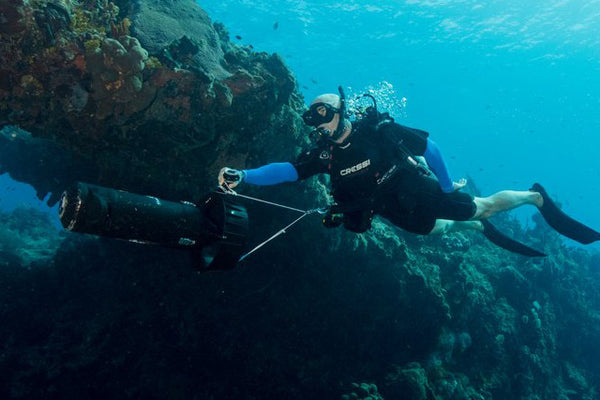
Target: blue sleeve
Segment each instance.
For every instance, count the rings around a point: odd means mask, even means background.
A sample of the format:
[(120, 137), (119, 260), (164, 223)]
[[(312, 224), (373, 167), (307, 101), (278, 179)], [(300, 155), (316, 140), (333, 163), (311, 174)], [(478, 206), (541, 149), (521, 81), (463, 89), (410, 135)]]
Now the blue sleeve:
[(256, 185), (264, 186), (265, 185), (273, 185), (285, 182), (292, 182), (298, 180), (298, 173), (292, 164), (288, 162), (283, 163), (271, 163), (256, 169), (244, 170), (244, 182)]
[(453, 182), (450, 177), (447, 167), (443, 159), (440, 150), (433, 140), (427, 139), (427, 144), (424, 155), (428, 165), (436, 176), (443, 192), (448, 193), (453, 192)]

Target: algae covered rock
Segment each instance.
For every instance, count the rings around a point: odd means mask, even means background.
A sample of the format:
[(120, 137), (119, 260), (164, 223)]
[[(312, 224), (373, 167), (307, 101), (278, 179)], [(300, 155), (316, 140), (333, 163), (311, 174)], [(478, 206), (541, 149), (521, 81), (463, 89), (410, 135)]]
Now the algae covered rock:
[(148, 52), (142, 48), (136, 38), (128, 36), (121, 36), (117, 39), (107, 38), (102, 39), (97, 47), (90, 49), (86, 52), (88, 71), (91, 76), (91, 83), (90, 88), (91, 98), (96, 102), (96, 119), (102, 119), (121, 115), (130, 116), (147, 107), (154, 99), (156, 89), (147, 86), (143, 92), (143, 72), (148, 56)]
[(59, 234), (58, 227), (53, 226), (47, 214), (32, 207), (26, 207), (22, 206), (9, 213), (0, 212), (0, 268), (11, 263), (23, 267), (31, 267), (32, 262), (41, 265), (50, 261), (65, 237)]
[[(294, 146), (265, 148), (261, 145), (272, 132), (289, 136), (291, 143), (299, 142), (296, 130), (301, 127), (299, 114), (304, 104), (295, 91), (295, 80), (279, 56), (256, 52), (229, 43), (227, 33), (222, 25), (214, 25), (194, 0), (166, 1), (145, 0), (96, 3), (42, 0), (34, 2), (9, 2), (3, 12), (12, 18), (1, 20), (0, 63), (0, 126), (13, 125), (31, 132), (34, 137), (53, 141), (83, 158), (99, 173), (92, 182), (172, 198), (193, 198), (213, 185), (215, 175), (228, 157), (240, 159), (238, 167), (244, 167), (250, 156), (258, 163), (267, 156), (290, 159), (296, 151)], [(169, 167), (174, 161), (178, 167), (177, 171)]]
[(389, 373), (386, 378), (385, 393), (388, 398), (399, 399), (404, 398), (418, 400), (435, 400), (437, 399), (430, 385), (425, 369), (418, 363), (412, 363), (402, 368), (398, 367), (394, 372)]
[(350, 392), (341, 396), (341, 400), (384, 400), (384, 398), (379, 394), (377, 386), (375, 384), (365, 383), (352, 383), (350, 386)]
[(229, 75), (228, 71), (221, 66), (223, 55), (218, 34), (212, 26), (212, 22), (206, 13), (192, 1), (162, 0), (137, 0), (132, 2), (132, 32), (140, 41), (143, 47), (153, 54), (159, 54), (175, 42), (186, 36), (189, 45), (193, 42), (192, 51), (187, 51), (177, 55), (173, 50), (169, 51), (170, 55), (181, 62), (184, 56), (187, 60), (186, 65), (193, 65), (219, 80)]

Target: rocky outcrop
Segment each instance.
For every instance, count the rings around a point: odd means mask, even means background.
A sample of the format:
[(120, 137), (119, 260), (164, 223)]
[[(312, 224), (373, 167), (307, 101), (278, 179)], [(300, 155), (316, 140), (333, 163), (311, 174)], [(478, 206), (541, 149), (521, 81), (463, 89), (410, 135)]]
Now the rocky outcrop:
[[(138, 38), (144, 48), (154, 55), (163, 53), (165, 57), (170, 57), (176, 63), (199, 68), (213, 79), (223, 80), (233, 73), (222, 65), (225, 54), (219, 34), (213, 27), (210, 19), (206, 13), (193, 2), (170, 0), (140, 0), (131, 2), (132, 28), (133, 35)], [(183, 39), (187, 42), (185, 47), (171, 45)]]
[(33, 265), (43, 265), (50, 262), (65, 236), (56, 233), (58, 228), (52, 225), (46, 213), (25, 207), (19, 207), (9, 214), (0, 213), (0, 247), (0, 267), (5, 267), (9, 265), (23, 267), (29, 267)]
[[(51, 140), (86, 159), (92, 169), (99, 170), (94, 183), (175, 198), (193, 198), (213, 185), (214, 175), (229, 154), (236, 154), (231, 161), (242, 166), (252, 156), (257, 162), (267, 154), (264, 145), (274, 133), (289, 136), (292, 143), (300, 125), (297, 112), (304, 104), (295, 94), (295, 81), (279, 56), (255, 52), (250, 49), (231, 45), (224, 27), (213, 24), (194, 1), (120, 1), (118, 6), (109, 1), (99, 8), (96, 2), (46, 1), (31, 2), (3, 0), (0, 24), (0, 125), (13, 125), (31, 132), (34, 137)], [(291, 157), (296, 150), (292, 147), (268, 148), (268, 156)], [(46, 184), (53, 189), (59, 192), (64, 188)], [(178, 165), (177, 171), (170, 167), (174, 162)]]

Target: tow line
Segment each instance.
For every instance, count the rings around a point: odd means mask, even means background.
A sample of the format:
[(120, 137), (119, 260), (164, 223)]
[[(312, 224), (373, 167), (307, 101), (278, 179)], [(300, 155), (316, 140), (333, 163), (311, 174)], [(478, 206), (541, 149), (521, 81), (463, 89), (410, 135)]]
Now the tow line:
[(317, 213), (322, 215), (327, 212), (327, 208), (317, 208), (308, 210), (304, 210), (261, 199), (240, 194), (236, 192), (225, 183), (220, 188), (221, 190), (216, 192), (221, 194), (234, 196), (269, 205), (301, 213), (302, 215), (267, 239), (256, 246), (248, 252), (241, 256), (238, 261), (240, 262), (271, 241), (281, 235), (286, 233), (286, 231), (305, 217), (309, 215)]

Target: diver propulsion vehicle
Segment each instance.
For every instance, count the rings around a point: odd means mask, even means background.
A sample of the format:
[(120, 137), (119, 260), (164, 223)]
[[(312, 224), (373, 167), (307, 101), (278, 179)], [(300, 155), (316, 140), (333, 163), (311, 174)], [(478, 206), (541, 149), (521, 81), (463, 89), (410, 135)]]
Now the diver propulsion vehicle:
[(246, 209), (242, 206), (231, 202), (222, 194), (215, 192), (208, 194), (199, 203), (166, 201), (152, 196), (146, 196), (80, 182), (77, 182), (62, 194), (59, 209), (59, 217), (64, 228), (70, 231), (126, 240), (139, 243), (191, 250), (194, 260), (200, 270), (226, 270), (234, 268), (247, 247), (248, 218)]

